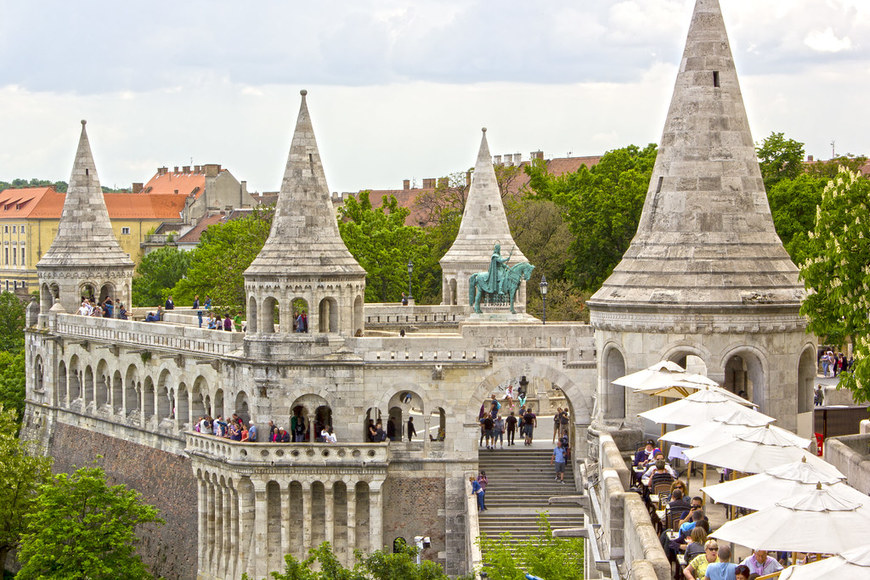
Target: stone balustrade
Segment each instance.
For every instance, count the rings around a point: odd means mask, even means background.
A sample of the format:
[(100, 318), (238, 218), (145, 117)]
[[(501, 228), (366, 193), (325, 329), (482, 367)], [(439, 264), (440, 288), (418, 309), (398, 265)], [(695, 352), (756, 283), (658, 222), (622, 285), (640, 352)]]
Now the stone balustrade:
[(211, 330), (194, 327), (169, 325), (156, 322), (145, 322), (81, 316), (73, 314), (58, 314), (55, 329), (59, 335), (141, 348), (173, 349), (216, 356), (227, 355), (242, 348), (245, 334)]
[(192, 432), (186, 432), (188, 454), (213, 459), (230, 464), (260, 464), (267, 463), (275, 467), (375, 467), (388, 465), (390, 458), (389, 443), (341, 443), (337, 444), (315, 443), (260, 443), (240, 442)]
[(470, 313), (470, 306), (418, 305), (411, 305), (405, 306), (395, 303), (382, 303), (374, 304), (370, 303), (365, 305), (365, 325), (369, 328), (389, 327), (397, 325), (455, 327), (461, 322), (465, 320)]

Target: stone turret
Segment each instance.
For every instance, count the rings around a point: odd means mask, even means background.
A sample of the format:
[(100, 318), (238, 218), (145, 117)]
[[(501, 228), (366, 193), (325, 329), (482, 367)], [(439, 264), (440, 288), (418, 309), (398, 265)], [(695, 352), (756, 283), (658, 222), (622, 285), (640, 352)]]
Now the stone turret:
[(77, 312), (83, 296), (100, 300), (110, 295), (115, 303), (124, 302), (129, 308), (134, 263), (121, 248), (112, 228), (92, 154), (86, 129), (83, 119), (80, 139), (56, 237), (48, 250), (36, 265), (40, 287), (41, 313), (46, 315), (56, 299), (65, 312)]
[[(718, 0), (697, 0), (665, 127), (637, 233), (618, 267), (588, 302), (598, 338), (600, 358), (599, 416), (616, 419), (635, 416), (634, 409), (624, 410), (622, 388), (608, 384), (622, 373), (637, 370), (664, 358), (685, 362), (689, 356), (702, 360), (709, 375), (735, 391), (745, 391), (764, 411), (793, 425), (797, 406), (798, 367), (811, 339), (804, 334), (805, 323), (798, 313), (804, 290), (795, 267), (775, 232)], [(811, 387), (811, 380), (802, 370), (800, 392)], [(631, 357), (631, 368), (626, 368), (626, 357)]]
[[(486, 128), (483, 128), (480, 147), (458, 234), (452, 246), (440, 261), (442, 269), (442, 305), (468, 304), (469, 278), (475, 272), (487, 271), (495, 243), (500, 243), (502, 255), (506, 256), (512, 251), (510, 265), (527, 260), (512, 238), (497, 181), (486, 137)], [(517, 293), (516, 312), (525, 312), (526, 300), (526, 282), (522, 283)]]
[[(363, 331), (363, 309), (366, 274), (348, 250), (340, 235), (306, 101), (307, 91), (303, 90), (300, 109), (273, 221), (270, 234), (262, 250), (244, 274), (247, 298), (248, 338), (252, 341), (304, 341), (322, 335), (353, 336)], [(296, 317), (303, 312), (307, 314), (307, 332), (295, 326)]]

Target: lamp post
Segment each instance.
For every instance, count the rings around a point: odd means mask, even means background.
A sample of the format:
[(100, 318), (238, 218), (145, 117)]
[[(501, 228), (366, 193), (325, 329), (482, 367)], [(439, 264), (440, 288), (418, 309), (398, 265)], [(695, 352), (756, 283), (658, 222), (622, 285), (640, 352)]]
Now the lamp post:
[(413, 299), (411, 288), (411, 277), (413, 270), (413, 264), (410, 258), (407, 265), (408, 277), (408, 283), (409, 287), (408, 294), (408, 299), (409, 301)]
[(543, 308), (543, 324), (546, 324), (546, 297), (548, 289), (548, 284), (544, 275), (542, 275), (540, 286), (540, 290), (542, 298)]

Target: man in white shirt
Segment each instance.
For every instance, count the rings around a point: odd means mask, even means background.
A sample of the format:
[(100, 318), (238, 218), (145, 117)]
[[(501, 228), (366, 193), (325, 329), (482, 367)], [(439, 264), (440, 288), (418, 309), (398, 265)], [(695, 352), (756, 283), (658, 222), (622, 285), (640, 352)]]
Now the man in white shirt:
[(766, 550), (756, 549), (753, 554), (745, 559), (742, 564), (747, 566), (752, 574), (757, 574), (763, 576), (782, 570), (783, 566), (776, 560), (768, 555)]

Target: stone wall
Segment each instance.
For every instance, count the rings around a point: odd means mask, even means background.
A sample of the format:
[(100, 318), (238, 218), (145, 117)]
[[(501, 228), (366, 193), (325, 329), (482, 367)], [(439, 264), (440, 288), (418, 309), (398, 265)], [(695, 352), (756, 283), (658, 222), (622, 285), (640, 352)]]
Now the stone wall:
[(849, 485), (866, 494), (870, 494), (870, 435), (861, 434), (826, 439), (824, 447), (824, 459), (830, 463), (839, 470), (847, 477)]
[(166, 523), (161, 526), (150, 525), (139, 530), (139, 536), (143, 539), (138, 549), (144, 561), (154, 575), (168, 578), (189, 579), (196, 578), (197, 562), (197, 489), (189, 459), (58, 422), (55, 426), (49, 445), (49, 454), (54, 457), (54, 472), (69, 472), (79, 467), (91, 465), (99, 454), (103, 458), (97, 463), (105, 469), (111, 483), (123, 483), (141, 493), (145, 502), (157, 507)]
[(388, 477), (383, 487), (384, 506), (383, 511), (383, 540), (388, 549), (392, 548), (393, 541), (400, 536), (413, 546), (415, 536), (421, 535), (431, 537), (431, 548), (424, 551), (423, 557), (444, 564), (446, 551), (444, 510), (446, 489), (444, 477), (424, 477), (416, 478), (404, 472), (401, 478)]

